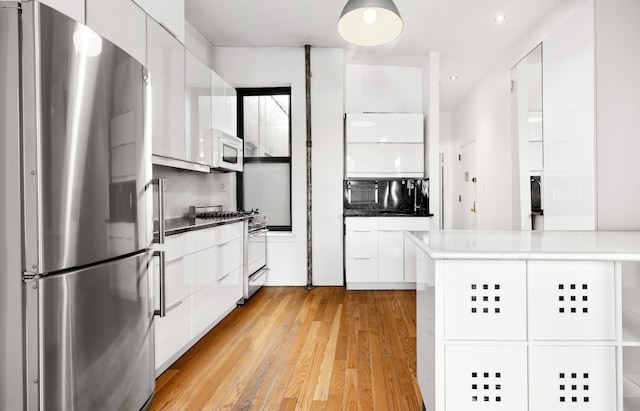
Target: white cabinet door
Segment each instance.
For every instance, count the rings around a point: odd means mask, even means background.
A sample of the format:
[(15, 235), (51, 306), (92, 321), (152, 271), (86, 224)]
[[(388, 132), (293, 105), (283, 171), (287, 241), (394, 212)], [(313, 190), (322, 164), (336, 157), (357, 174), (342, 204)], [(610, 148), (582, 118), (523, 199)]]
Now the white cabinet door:
[(614, 262), (580, 261), (529, 261), (528, 267), (530, 312), (529, 317), (532, 340), (615, 340), (615, 307)]
[[(446, 391), (446, 411), (469, 410), (487, 410), (504, 411), (527, 410), (527, 348), (523, 346), (446, 346), (445, 353), (446, 373), (443, 384)], [(546, 392), (540, 396), (547, 396)]]
[(243, 245), (241, 239), (236, 239), (218, 246), (218, 254), (215, 267), (216, 279), (222, 278), (238, 267), (242, 265), (242, 249)]
[(170, 308), (164, 318), (155, 317), (154, 321), (155, 333), (155, 359), (156, 369), (160, 368), (161, 366), (188, 343), (191, 337), (191, 307), (191, 296), (190, 296)]
[(149, 15), (164, 26), (175, 37), (184, 45), (185, 39), (185, 0), (147, 0), (146, 9)]
[(192, 255), (188, 255), (165, 263), (165, 268), (166, 306), (170, 307), (187, 297), (191, 294), (192, 274)]
[(187, 141), (187, 151), (191, 151), (191, 161), (197, 162), (208, 165), (212, 165), (211, 156), (211, 131), (212, 126), (211, 111), (211, 76), (209, 67), (189, 51), (185, 51), (185, 133)]
[(185, 61), (184, 46), (156, 22), (152, 18), (147, 18), (148, 48), (148, 67), (150, 74), (152, 93), (152, 129), (153, 139), (152, 150), (153, 154), (184, 160), (188, 159), (186, 150), (184, 101), (185, 91)]
[(562, 411), (566, 410), (597, 411), (622, 409), (616, 407), (616, 358), (615, 347), (597, 346), (536, 346), (530, 348), (530, 411)]
[(424, 143), (423, 122), (423, 115), (420, 113), (415, 114), (403, 113), (350, 113), (346, 115), (346, 139), (348, 143), (353, 142), (374, 142)]
[(445, 338), (449, 340), (500, 340), (523, 341), (527, 339), (527, 308), (526, 265), (524, 261), (489, 260), (485, 261), (469, 260), (447, 260), (444, 265), (445, 269), (444, 282), (444, 325)]
[(380, 231), (378, 234), (378, 244), (379, 270), (378, 272), (379, 282), (404, 282), (404, 255), (403, 250), (404, 240), (402, 231)]
[(85, 2), (82, 0), (41, 0), (41, 3), (45, 4), (58, 11), (68, 16), (74, 20), (80, 23), (85, 24)]
[(347, 257), (360, 258), (378, 258), (378, 233), (376, 229), (375, 231), (346, 231), (345, 254)]
[(374, 283), (378, 282), (378, 259), (370, 257), (346, 257), (346, 280), (347, 284), (352, 283), (359, 283), (363, 282), (368, 283)]
[(128, 53), (144, 65), (147, 66), (146, 22), (146, 16), (143, 10), (130, 0), (112, 0), (108, 1), (100, 0), (87, 0), (85, 5), (86, 9), (86, 24), (96, 32), (116, 45)]
[(423, 177), (424, 173), (424, 153), (423, 144), (419, 143), (347, 143), (346, 164), (347, 162), (347, 177)]

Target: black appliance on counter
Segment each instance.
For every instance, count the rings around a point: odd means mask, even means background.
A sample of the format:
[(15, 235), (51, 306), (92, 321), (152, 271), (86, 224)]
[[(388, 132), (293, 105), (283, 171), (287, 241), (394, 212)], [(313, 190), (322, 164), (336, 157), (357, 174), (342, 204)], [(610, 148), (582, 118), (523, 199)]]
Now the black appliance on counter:
[(345, 215), (368, 214), (388, 214), (407, 215), (430, 216), (429, 209), (429, 179), (415, 179), (405, 178), (403, 179), (355, 179), (344, 180), (343, 187), (343, 200)]
[(541, 176), (531, 176), (530, 179), (531, 201), (531, 210), (532, 214), (543, 214), (541, 192)]

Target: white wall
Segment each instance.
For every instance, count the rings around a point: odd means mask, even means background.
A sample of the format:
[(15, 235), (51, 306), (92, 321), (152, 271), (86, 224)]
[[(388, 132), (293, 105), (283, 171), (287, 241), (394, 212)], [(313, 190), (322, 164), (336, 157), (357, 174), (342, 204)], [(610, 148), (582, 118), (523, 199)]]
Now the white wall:
[[(270, 268), (267, 280), (267, 285), (305, 285), (307, 271), (306, 256), (306, 139), (305, 70), (304, 48), (215, 48), (214, 70), (234, 87), (261, 87), (290, 86), (292, 103), (292, 233), (270, 233), (268, 240), (268, 264)], [(341, 51), (316, 49), (312, 48), (313, 87), (312, 94), (318, 93), (312, 102), (312, 124), (316, 133), (313, 144), (317, 149), (315, 167), (319, 163), (324, 167), (334, 167), (342, 172), (342, 110), (339, 66), (343, 64), (343, 55)], [(322, 168), (314, 170), (314, 213), (313, 218), (320, 226), (324, 221), (331, 222), (327, 227), (314, 228), (313, 240), (316, 245), (313, 250), (314, 270), (314, 284), (339, 284), (342, 280), (342, 257), (341, 253), (342, 229), (338, 233), (335, 220), (341, 212), (342, 186), (335, 173), (327, 173), (321, 178)], [(339, 138), (340, 142), (334, 149), (333, 158), (329, 152)], [(336, 242), (330, 247), (322, 247), (331, 241)], [(332, 163), (322, 164), (326, 159)], [(328, 209), (322, 210), (326, 202)]]
[(442, 156), (443, 162), (441, 166), (442, 172), (441, 178), (444, 183), (440, 190), (444, 192), (444, 196), (440, 198), (441, 202), (443, 206), (440, 210), (440, 216), (443, 223), (441, 226), (442, 229), (449, 230), (453, 229), (452, 223), (453, 213), (453, 203), (454, 199), (453, 194), (453, 174), (456, 158), (457, 150), (452, 141), (451, 122), (451, 112), (441, 112), (439, 116), (440, 128), (439, 150)]
[(425, 123), (424, 127), (425, 133), (425, 177), (429, 178), (429, 212), (435, 215), (431, 220), (431, 229), (436, 229), (441, 228), (440, 203), (440, 149), (439, 145), (440, 137), (440, 100), (439, 96), (440, 88), (439, 84), (440, 72), (440, 57), (438, 52), (431, 52), (426, 58), (422, 68), (421, 95), (422, 105), (425, 115), (424, 119)]
[(191, 205), (222, 205), (224, 210), (237, 210), (236, 195), (236, 173), (232, 172), (226, 173), (203, 173), (177, 169), (161, 166), (153, 165), (153, 177), (164, 177), (166, 181), (165, 204), (165, 214), (167, 218), (184, 217), (188, 212)]
[(638, 44), (640, 37), (640, 2), (636, 0), (595, 0), (597, 97), (596, 105), (597, 109), (597, 230), (640, 230), (640, 213), (637, 208), (640, 203), (640, 190), (636, 181), (640, 173), (640, 162), (638, 158), (640, 151), (640, 50)]
[(311, 66), (312, 78), (311, 82), (312, 132), (312, 207), (313, 273), (314, 285), (343, 285), (343, 193), (342, 189), (343, 169), (343, 124), (344, 102), (344, 51), (340, 49), (311, 48)]
[[(453, 142), (456, 148), (475, 139), (477, 143), (477, 157), (478, 161), (477, 228), (482, 229), (511, 229), (513, 225), (512, 216), (512, 183), (510, 107), (510, 94), (511, 68), (582, 6), (589, 2), (585, 0), (568, 0), (559, 3), (558, 7), (545, 17), (538, 26), (522, 39), (502, 58), (491, 69), (458, 104), (451, 114)], [(453, 192), (454, 202), (457, 198), (457, 193)]]
[(361, 65), (347, 64), (345, 68), (345, 113), (377, 112), (406, 113), (423, 113), (423, 108), (421, 91), (422, 73), (420, 68), (412, 67)]

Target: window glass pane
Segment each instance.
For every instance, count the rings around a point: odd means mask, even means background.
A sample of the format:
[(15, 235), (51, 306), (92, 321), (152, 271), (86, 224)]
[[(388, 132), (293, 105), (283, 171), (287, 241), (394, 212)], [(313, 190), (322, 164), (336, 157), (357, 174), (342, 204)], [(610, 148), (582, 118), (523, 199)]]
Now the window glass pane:
[(257, 209), (267, 215), (267, 224), (270, 226), (291, 226), (290, 211), (290, 163), (244, 163), (244, 207), (246, 210)]
[(244, 96), (243, 101), (243, 111), (244, 127), (243, 134), (245, 145), (245, 157), (289, 157), (289, 103), (290, 99), (289, 95), (262, 95), (260, 96)]

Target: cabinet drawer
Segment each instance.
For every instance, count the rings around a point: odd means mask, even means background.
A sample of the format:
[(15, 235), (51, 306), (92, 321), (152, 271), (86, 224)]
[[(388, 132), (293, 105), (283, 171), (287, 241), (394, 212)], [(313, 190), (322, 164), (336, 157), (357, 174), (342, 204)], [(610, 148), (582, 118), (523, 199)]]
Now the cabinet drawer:
[(163, 318), (155, 317), (154, 321), (155, 333), (155, 359), (156, 369), (161, 366), (188, 343), (191, 337), (191, 295), (167, 312), (167, 315)]
[(378, 217), (352, 217), (345, 219), (346, 231), (378, 231)]
[(345, 247), (346, 257), (359, 258), (374, 258), (378, 256), (378, 235), (377, 231), (365, 231), (361, 232), (346, 232)]
[(531, 336), (535, 340), (613, 340), (615, 336), (615, 317), (614, 270), (613, 263), (609, 262), (543, 261), (533, 261), (528, 263), (530, 311), (529, 315)]
[(223, 226), (218, 226), (211, 228), (193, 231), (192, 233), (194, 246), (193, 247), (194, 251), (198, 251), (202, 250), (221, 244), (224, 240)]
[(526, 266), (524, 261), (445, 261), (444, 299), (445, 331), (445, 338), (452, 340), (523, 340), (527, 339), (526, 328)]
[(530, 411), (559, 411), (570, 410), (593, 411), (616, 410), (616, 387), (615, 354), (614, 347), (566, 346), (561, 347), (551, 346), (539, 346), (530, 348)]
[(238, 223), (227, 224), (222, 226), (223, 234), (223, 242), (228, 242), (235, 239), (243, 237), (244, 222), (240, 222)]
[(448, 346), (445, 349), (445, 362), (447, 366), (444, 385), (446, 392), (445, 402), (447, 411), (473, 410), (499, 410), (510, 411), (527, 409), (527, 348), (522, 346)]
[(192, 339), (200, 333), (218, 318), (222, 313), (224, 311), (220, 299), (222, 297), (222, 290), (215, 284), (210, 284), (193, 294), (193, 300), (192, 333)]
[(218, 247), (215, 270), (217, 280), (225, 276), (230, 272), (235, 269), (242, 266), (242, 249), (243, 245), (241, 239), (236, 239), (226, 243)]
[(184, 256), (192, 252), (192, 237), (190, 233), (186, 233), (182, 234), (174, 235), (166, 237), (164, 244), (157, 244), (153, 246), (165, 251), (165, 260), (168, 262)]
[[(192, 256), (188, 255), (165, 263), (166, 307), (168, 307), (183, 299), (192, 293)], [(159, 307), (159, 264), (154, 264), (154, 281), (154, 307)]]
[(347, 283), (352, 282), (378, 282), (378, 258), (356, 258), (346, 257), (346, 279)]
[(430, 227), (430, 218), (426, 217), (381, 217), (378, 221), (379, 230), (384, 231), (428, 231)]
[(215, 281), (216, 271), (216, 267), (218, 256), (218, 247), (211, 247), (192, 254), (193, 262), (193, 273), (192, 275), (193, 279), (192, 292), (195, 292), (207, 285), (212, 283)]

